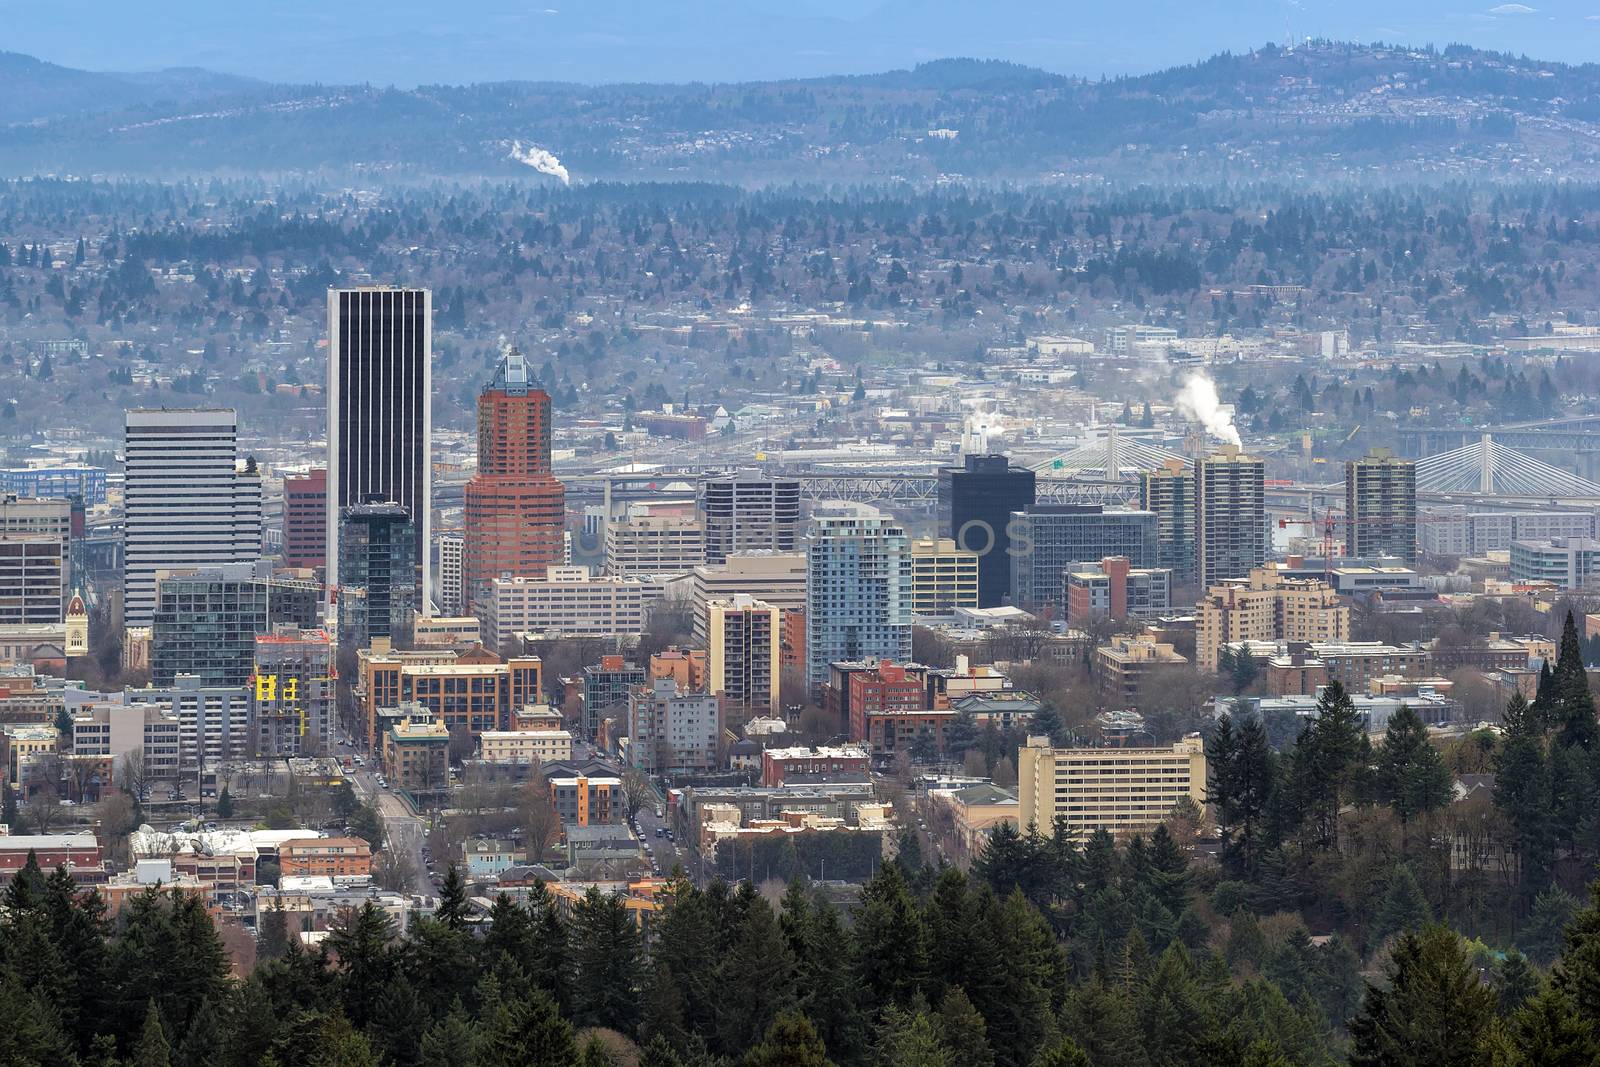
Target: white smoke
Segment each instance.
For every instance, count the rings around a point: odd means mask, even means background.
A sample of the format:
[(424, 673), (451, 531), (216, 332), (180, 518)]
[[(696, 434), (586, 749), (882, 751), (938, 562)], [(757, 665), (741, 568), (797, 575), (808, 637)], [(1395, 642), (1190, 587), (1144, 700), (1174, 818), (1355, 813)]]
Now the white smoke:
[(1242, 446), (1241, 437), (1233, 421), (1231, 407), (1223, 407), (1215, 385), (1210, 378), (1202, 373), (1194, 372), (1186, 378), (1175, 403), (1179, 412), (1189, 419), (1202, 425), (1210, 435), (1224, 442), (1237, 446)]
[(512, 141), (509, 158), (531, 167), (537, 171), (557, 178), (565, 185), (570, 185), (570, 176), (567, 169), (554, 154), (536, 145), (531, 144), (525, 145), (520, 141)]

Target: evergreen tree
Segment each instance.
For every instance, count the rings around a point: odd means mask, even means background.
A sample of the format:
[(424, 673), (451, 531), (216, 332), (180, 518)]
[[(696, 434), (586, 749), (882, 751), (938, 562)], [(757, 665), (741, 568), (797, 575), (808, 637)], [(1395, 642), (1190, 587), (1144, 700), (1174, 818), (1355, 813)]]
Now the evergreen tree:
[(896, 864), (886, 864), (864, 888), (855, 924), (857, 943), (857, 967), (862, 990), (874, 1003), (909, 1007), (916, 994), (922, 991), (928, 968), (928, 950), (922, 917)]
[(225, 820), (232, 819), (234, 815), (234, 804), (229, 787), (225, 785), (218, 798), (216, 813), (219, 818)]
[(686, 1067), (683, 1061), (665, 1039), (659, 1036), (652, 1039), (642, 1050), (639, 1060), (639, 1067)]
[(1437, 749), (1430, 743), (1426, 729), (1420, 717), (1408, 705), (1403, 705), (1390, 719), (1385, 737), (1377, 753), (1377, 782), (1380, 798), (1394, 809), (1403, 821), (1443, 808), (1452, 799), (1452, 777)]
[(448, 867), (440, 887), (438, 904), (434, 916), (436, 920), (455, 930), (465, 930), (468, 908), (464, 883), (456, 864), (452, 862)]
[(628, 1034), (634, 1031), (639, 1018), (640, 952), (638, 932), (622, 898), (616, 895), (604, 895), (594, 886), (573, 908), (573, 955), (576, 966), (573, 993), (573, 1019), (579, 1026), (603, 1026)]
[(450, 1010), (424, 1033), (420, 1048), (421, 1061), (429, 1067), (475, 1067), (474, 1049), (477, 1036), (472, 1020), (458, 1000)]
[(1431, 909), (1409, 864), (1399, 863), (1392, 869), (1386, 890), (1373, 919), (1371, 929), (1371, 944), (1376, 945), (1393, 934), (1418, 931), (1432, 919)]
[(944, 1046), (950, 1050), (952, 1061), (958, 1067), (994, 1067), (995, 1057), (988, 1042), (987, 1022), (960, 985), (948, 990), (940, 1003), (936, 1019)]
[(767, 903), (758, 897), (747, 908), (739, 931), (730, 949), (720, 963), (718, 987), (723, 991), (719, 1006), (718, 1031), (722, 1050), (735, 1054), (753, 1045), (780, 1014), (794, 1006), (795, 997), (794, 976), (795, 964), (778, 923)]
[(913, 1011), (891, 1006), (884, 1012), (874, 1040), (874, 1062), (877, 1067), (958, 1067), (951, 1050), (944, 1042), (941, 1029), (925, 1010)]
[(218, 1013), (208, 999), (199, 1008), (179, 1046), (176, 1061), (177, 1067), (210, 1067), (223, 1061), (227, 1043), (227, 1036)]
[(1472, 962), (1456, 934), (1444, 926), (1428, 925), (1419, 932), (1402, 934), (1395, 946), (1386, 973), (1386, 986), (1368, 986), (1360, 1013), (1350, 1021), (1352, 1067), (1385, 1067), (1396, 1064), (1447, 1067), (1472, 1062), (1494, 1015), (1495, 993), (1480, 982)]
[(1511, 825), (1521, 862), (1522, 877), (1527, 888), (1537, 891), (1549, 883), (1553, 866), (1557, 836), (1554, 788), (1550, 767), (1544, 748), (1542, 723), (1520, 694), (1513, 694), (1504, 714), (1504, 738), (1495, 762), (1495, 804)]
[(288, 943), (287, 919), (282, 904), (281, 898), (275, 898), (273, 906), (267, 909), (261, 916), (257, 947), (257, 961), (265, 962), (280, 958), (287, 951)]
[(163, 1026), (161, 1016), (153, 998), (148, 1003), (144, 1023), (137, 1042), (134, 1046), (129, 1061), (129, 1067), (172, 1067), (169, 1044)]
[(573, 1067), (579, 1057), (572, 1026), (560, 1016), (552, 999), (541, 990), (535, 989), (526, 997), (509, 1004), (501, 1001), (486, 1007), (487, 1026), (479, 1039), (476, 1067)]
[(1491, 1035), (1485, 1043), (1494, 1067), (1546, 1067), (1550, 1065), (1592, 1065), (1600, 1063), (1600, 1041), (1592, 1021), (1579, 1014), (1569, 995), (1555, 987), (1547, 987), (1524, 1003), (1510, 1017), (1503, 1028)]
[(1543, 988), (1544, 983), (1541, 975), (1525, 955), (1512, 948), (1495, 967), (1494, 984), (1498, 999), (1498, 1011), (1503, 1016), (1509, 1016), (1531, 998), (1537, 996)]
[(1542, 967), (1549, 967), (1560, 953), (1567, 924), (1578, 908), (1578, 900), (1557, 886), (1551, 885), (1541, 892), (1535, 900), (1526, 924), (1516, 938), (1517, 943), (1532, 961)]
[(791, 1012), (779, 1016), (767, 1030), (761, 1042), (749, 1050), (743, 1060), (744, 1067), (834, 1067), (827, 1056), (825, 1047), (816, 1030), (804, 1015)]

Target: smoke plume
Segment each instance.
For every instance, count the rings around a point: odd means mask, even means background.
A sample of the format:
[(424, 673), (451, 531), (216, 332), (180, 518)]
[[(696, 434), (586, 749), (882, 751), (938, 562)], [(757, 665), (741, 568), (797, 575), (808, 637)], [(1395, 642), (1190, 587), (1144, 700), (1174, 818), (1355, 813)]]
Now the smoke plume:
[(1206, 375), (1196, 372), (1187, 377), (1176, 400), (1176, 406), (1179, 412), (1191, 420), (1200, 424), (1212, 436), (1224, 442), (1238, 446), (1242, 445), (1241, 437), (1233, 422), (1231, 412), (1223, 407), (1214, 383)]
[(510, 150), (510, 158), (531, 167), (541, 173), (555, 177), (565, 185), (570, 185), (570, 176), (567, 169), (554, 154), (536, 145), (525, 145), (519, 141), (513, 141)]

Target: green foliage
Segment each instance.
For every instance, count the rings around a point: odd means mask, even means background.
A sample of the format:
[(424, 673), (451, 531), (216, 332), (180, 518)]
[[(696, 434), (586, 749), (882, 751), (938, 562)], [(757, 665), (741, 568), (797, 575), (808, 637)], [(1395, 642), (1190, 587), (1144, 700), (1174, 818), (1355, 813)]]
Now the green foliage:
[(1410, 707), (1403, 705), (1390, 719), (1385, 737), (1377, 753), (1376, 779), (1380, 798), (1392, 807), (1403, 821), (1439, 810), (1449, 803), (1452, 797), (1452, 778), (1439, 752), (1430, 742), (1423, 721)]
[(1395, 866), (1391, 873), (1387, 887), (1371, 926), (1371, 942), (1375, 946), (1395, 933), (1415, 932), (1433, 919), (1431, 909), (1410, 866), (1402, 863)]
[(1399, 1064), (1446, 1067), (1472, 1061), (1494, 1018), (1495, 998), (1493, 991), (1482, 984), (1458, 936), (1444, 926), (1428, 925), (1419, 932), (1402, 934), (1394, 948), (1383, 986), (1369, 986), (1360, 1012), (1351, 1022), (1351, 1063), (1357, 1067)]

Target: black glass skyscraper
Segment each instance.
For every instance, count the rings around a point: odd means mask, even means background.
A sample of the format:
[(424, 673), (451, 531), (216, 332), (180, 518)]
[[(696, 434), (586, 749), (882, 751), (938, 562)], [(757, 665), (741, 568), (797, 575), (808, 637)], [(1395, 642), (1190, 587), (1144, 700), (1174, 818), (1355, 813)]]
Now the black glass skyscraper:
[[(329, 291), (329, 448), (327, 485), (329, 526), (327, 560), (330, 587), (339, 585), (339, 517), (344, 510), (375, 498), (404, 506), (411, 514), (415, 544), (410, 556), (418, 569), (416, 588), (430, 590), (431, 480), (431, 292), (420, 289), (365, 288)], [(417, 607), (426, 615), (426, 598)]]
[(1035, 473), (1029, 469), (1012, 467), (1004, 455), (967, 455), (961, 467), (944, 467), (939, 470), (938, 501), (941, 534), (956, 539), (959, 548), (979, 553), (979, 606), (988, 608), (1001, 605), (1009, 589), (1011, 574), (1007, 525), (1011, 512), (1027, 510), (1035, 502)]

